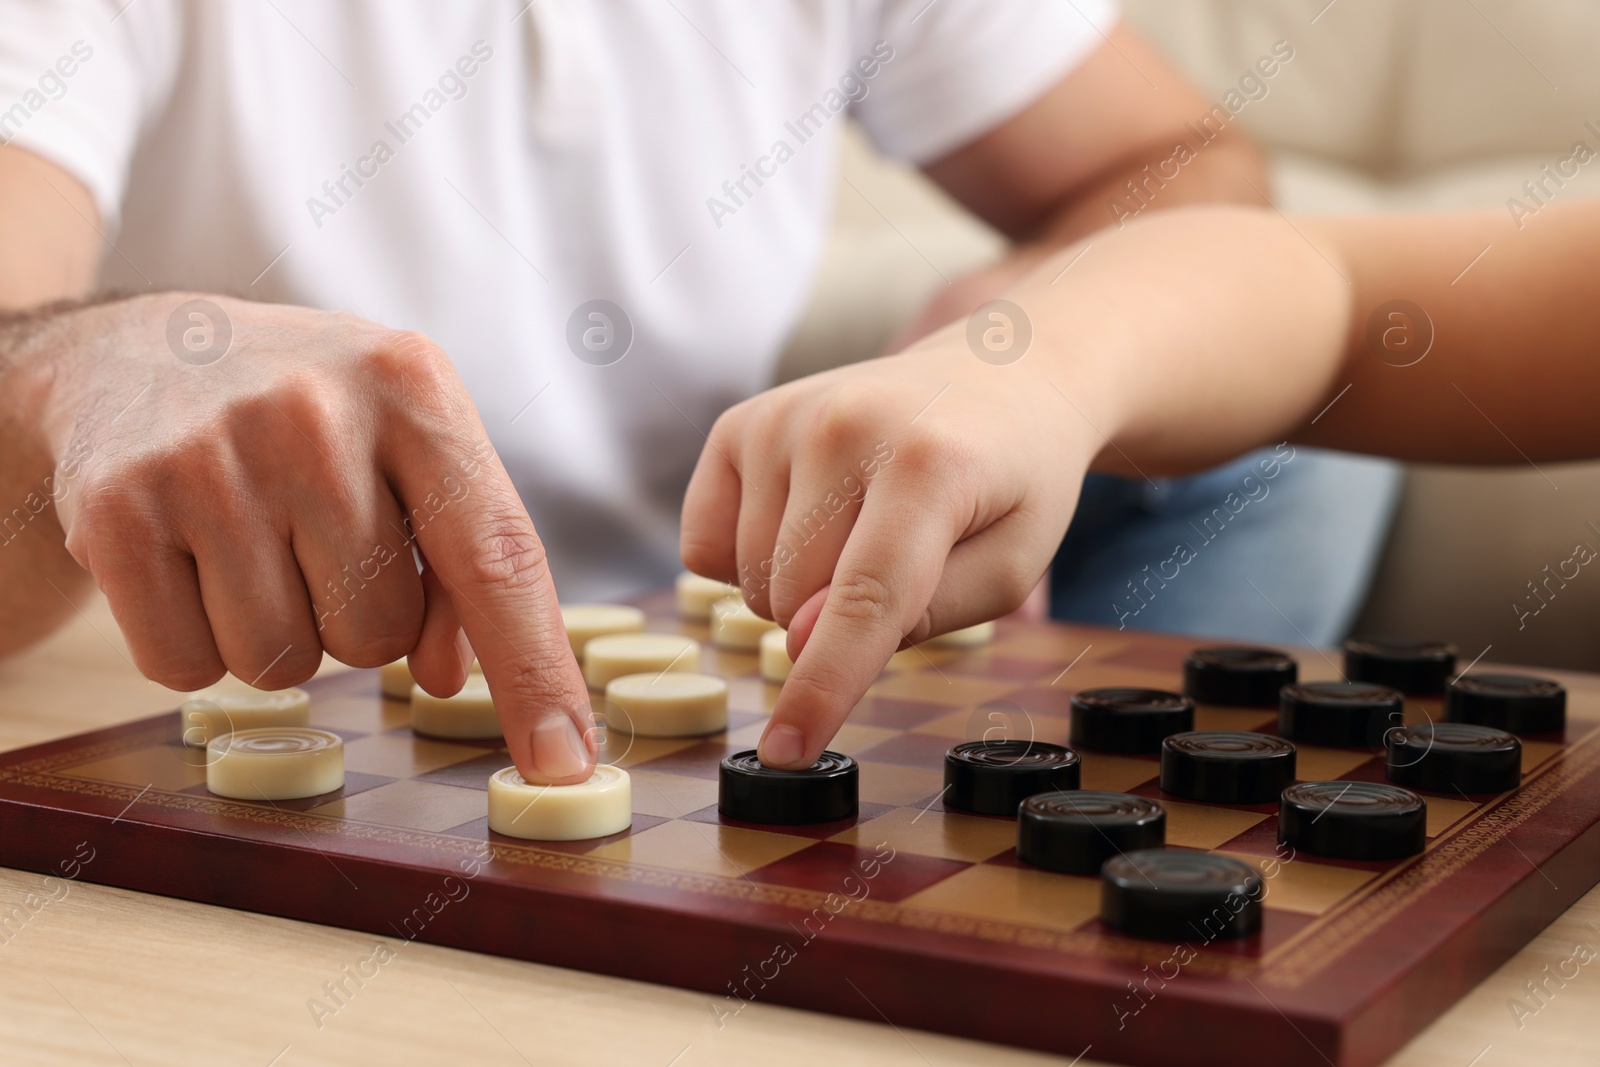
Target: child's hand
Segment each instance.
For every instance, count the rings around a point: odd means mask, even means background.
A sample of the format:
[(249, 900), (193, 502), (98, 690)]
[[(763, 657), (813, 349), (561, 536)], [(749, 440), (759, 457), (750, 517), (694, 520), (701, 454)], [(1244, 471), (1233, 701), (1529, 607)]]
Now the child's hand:
[(686, 494), (681, 553), (691, 571), (739, 584), (753, 609), (787, 626), (794, 666), (760, 746), (766, 764), (797, 769), (813, 763), (897, 648), (1008, 613), (1022, 603), (1043, 575), (1067, 527), (1087, 466), (1106, 442), (1075, 406), (1083, 403), (1058, 363), (1037, 350), (1002, 366), (978, 359), (968, 347), (965, 321), (935, 334), (909, 352), (827, 372), (774, 389), (728, 410), (715, 425)]

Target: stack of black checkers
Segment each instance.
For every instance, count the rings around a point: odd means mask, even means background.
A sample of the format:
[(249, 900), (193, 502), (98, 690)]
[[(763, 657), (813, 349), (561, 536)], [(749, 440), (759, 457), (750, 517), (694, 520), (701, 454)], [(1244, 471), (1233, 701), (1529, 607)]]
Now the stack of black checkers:
[(1424, 850), (1426, 835), (1426, 804), (1419, 795), (1394, 785), (1356, 781), (1317, 781), (1299, 783), (1284, 790), (1280, 800), (1279, 840), (1294, 848), (1318, 856), (1357, 860), (1392, 860), (1418, 854)]
[(1553, 680), (1528, 675), (1495, 673), (1462, 676), (1450, 685), (1445, 695), (1445, 716), (1449, 721), (1484, 726), (1517, 734), (1551, 734), (1564, 731), (1566, 716), (1566, 690)]
[(1272, 707), (1277, 705), (1282, 686), (1294, 684), (1298, 677), (1297, 663), (1290, 656), (1273, 649), (1238, 646), (1220, 646), (1195, 650), (1184, 661), (1184, 693), (1196, 703), (1225, 706), (1250, 707)]
[(802, 771), (771, 769), (761, 764), (755, 750), (747, 750), (724, 757), (719, 766), (718, 810), (732, 819), (759, 824), (798, 825), (833, 822), (852, 817), (858, 812), (858, 766), (851, 757), (825, 750), (812, 767)]
[(1184, 696), (1161, 690), (1138, 688), (1101, 688), (1081, 691), (1072, 698), (1070, 732), (1072, 744), (1086, 749), (1117, 753), (1156, 753), (1166, 736), (1194, 729), (1194, 703)]
[(1364, 638), (1347, 641), (1344, 646), (1344, 674), (1351, 682), (1362, 682), (1385, 687), (1412, 696), (1436, 695), (1443, 693), (1456, 665), (1456, 649), (1450, 644), (1436, 641), (1381, 638)]
[(1024, 800), (1036, 794), (1078, 790), (1081, 764), (1077, 754), (1062, 746), (1036, 741), (1014, 740), (980, 741), (957, 744), (945, 756), (945, 802), (951, 807), (988, 815), (1015, 816)]
[(1277, 801), (1281, 792), (1295, 780), (1296, 750), (1291, 742), (1267, 734), (1238, 731), (1197, 731), (1170, 735), (1162, 741), (1160, 781), (1162, 791), (1190, 799), (1219, 804), (1263, 804)]
[(1308, 745), (1375, 748), (1382, 745), (1387, 731), (1404, 723), (1404, 696), (1399, 690), (1371, 683), (1326, 681), (1301, 683), (1284, 687), (1279, 699), (1279, 731), (1283, 736)]

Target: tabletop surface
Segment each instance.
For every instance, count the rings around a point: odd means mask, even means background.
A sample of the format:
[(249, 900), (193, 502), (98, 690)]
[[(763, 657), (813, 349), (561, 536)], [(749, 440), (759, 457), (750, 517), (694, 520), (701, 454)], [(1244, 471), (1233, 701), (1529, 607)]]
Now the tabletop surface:
[[(11, 1061), (40, 1065), (102, 1063), (181, 1065), (433, 1064), (448, 1056), (477, 1064), (634, 1063), (662, 1067), (759, 1062), (783, 1065), (1065, 1064), (1069, 1060), (936, 1035), (754, 1002), (720, 1025), (704, 994), (390, 939), (381, 954), (374, 936), (0, 868), (0, 916), (17, 910), (25, 919), (0, 928), (0, 1043)], [(1600, 1064), (1600, 889), (1594, 890), (1391, 1060), (1392, 1067), (1495, 1067), (1507, 1064)], [(175, 695), (137, 675), (105, 604), (97, 599), (61, 634), (0, 666), (0, 750), (152, 714), (176, 706)], [(357, 967), (374, 977), (347, 982), (337, 1011), (313, 1013), (308, 1003)], [(1241, 1063), (1249, 1062), (1249, 1035), (1241, 1035)], [(1095, 1063), (1092, 1048), (1079, 1063)]]

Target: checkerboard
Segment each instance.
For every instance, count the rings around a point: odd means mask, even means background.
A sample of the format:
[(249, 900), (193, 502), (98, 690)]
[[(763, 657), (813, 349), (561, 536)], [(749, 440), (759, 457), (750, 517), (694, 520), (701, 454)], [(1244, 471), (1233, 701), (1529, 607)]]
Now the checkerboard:
[[(755, 655), (706, 647), (704, 669), (729, 681), (730, 728), (708, 739), (647, 739), (609, 732), (602, 755), (631, 773), (635, 814), (629, 831), (599, 840), (545, 844), (501, 837), (486, 828), (486, 779), (510, 761), (502, 746), (423, 739), (410, 733), (407, 704), (381, 698), (375, 671), (354, 671), (311, 682), (313, 723), (345, 738), (347, 779), (339, 793), (300, 801), (250, 802), (212, 797), (204, 786), (203, 753), (182, 746), (177, 712), (0, 755), (0, 864), (49, 872), (82, 840), (97, 850), (81, 877), (172, 896), (702, 990), (717, 1025), (731, 1026), (749, 1001), (780, 1003), (1013, 1044), (1134, 1063), (1232, 1064), (1244, 1040), (1260, 1062), (1346, 1065), (1379, 1063), (1516, 950), (1600, 878), (1600, 677), (1557, 674), (1570, 691), (1566, 737), (1525, 742), (1523, 787), (1505, 796), (1428, 795), (1428, 851), (1398, 862), (1339, 861), (1297, 854), (1277, 842), (1275, 805), (1204, 805), (1163, 795), (1155, 757), (1082, 753), (1082, 787), (1157, 796), (1167, 806), (1169, 847), (1228, 853), (1258, 867), (1268, 884), (1263, 931), (1244, 940), (1167, 943), (1125, 937), (1098, 922), (1099, 880), (1032, 869), (1016, 859), (1014, 820), (961, 813), (943, 804), (942, 755), (955, 742), (1002, 734), (1066, 744), (1073, 692), (1108, 685), (1176, 689), (1191, 639), (1002, 620), (992, 645), (967, 649), (918, 648), (898, 653), (831, 745), (860, 763), (860, 814), (841, 823), (788, 828), (742, 824), (717, 812), (717, 766), (723, 755), (755, 745), (779, 690), (759, 677)], [(1300, 779), (1384, 780), (1378, 752), (1299, 746)], [(1274, 710), (1199, 707), (1195, 728), (1275, 731)], [(677, 621), (665, 594), (644, 601), (652, 629), (708, 639), (704, 625)], [(1303, 681), (1339, 677), (1330, 655), (1298, 653)], [(1408, 721), (1441, 717), (1437, 700), (1408, 702)]]

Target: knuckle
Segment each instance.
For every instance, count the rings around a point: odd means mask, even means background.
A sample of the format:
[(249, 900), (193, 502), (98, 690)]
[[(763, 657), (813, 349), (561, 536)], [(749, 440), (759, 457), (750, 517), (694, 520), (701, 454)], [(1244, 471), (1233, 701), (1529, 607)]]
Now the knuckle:
[(469, 553), (472, 581), (479, 586), (499, 588), (512, 587), (525, 587), (548, 580), (548, 559), (544, 545), (526, 518), (502, 513), (484, 520), (476, 531)]
[(224, 412), (230, 428), (254, 430), (265, 424), (289, 422), (293, 424), (292, 429), (310, 434), (324, 431), (337, 417), (335, 394), (323, 373), (309, 367), (289, 369), (278, 373), (257, 391), (247, 393)]
[(819, 718), (835, 722), (842, 722), (846, 714), (862, 696), (862, 689), (834, 664), (809, 664), (803, 678), (805, 690), (808, 694), (808, 703), (823, 711)]
[(202, 658), (181, 654), (140, 654), (136, 652), (135, 659), (140, 672), (147, 678), (167, 688), (182, 692), (193, 692), (204, 689), (218, 682), (226, 673), (223, 664), (214, 658)]
[(896, 448), (895, 464), (903, 468), (901, 473), (926, 478), (948, 479), (963, 474), (970, 462), (969, 447), (956, 436), (930, 426), (910, 435)]
[(198, 471), (225, 472), (233, 467), (236, 458), (260, 467), (274, 464), (287, 454), (319, 463), (352, 420), (344, 395), (324, 373), (311, 368), (297, 368), (275, 375), (271, 380), (223, 404), (207, 425), (186, 436), (174, 453), (171, 468), (191, 475)]
[(901, 644), (903, 649), (926, 641), (936, 633), (938, 625), (934, 620), (931, 611), (925, 611), (920, 617), (910, 631), (904, 635)]
[(855, 571), (836, 576), (828, 600), (828, 607), (838, 616), (854, 620), (886, 623), (891, 621), (892, 595), (888, 585), (881, 580), (864, 572)]
[(364, 373), (383, 385), (401, 390), (412, 402), (431, 402), (452, 396), (459, 387), (459, 378), (452, 363), (443, 348), (424, 335), (411, 331), (396, 331), (387, 334), (361, 351), (359, 363)]
[(522, 707), (540, 709), (559, 707), (571, 710), (571, 705), (582, 704), (582, 710), (588, 710), (588, 698), (577, 699), (569, 687), (570, 653), (565, 644), (520, 650), (496, 675), (494, 682), (497, 707), (509, 708)]
[(738, 469), (744, 466), (743, 457), (754, 453), (759, 454), (764, 451), (762, 443), (758, 438), (762, 420), (750, 418), (750, 412), (746, 408), (748, 401), (725, 411), (715, 420), (707, 437), (707, 446)]
[(321, 665), (322, 647), (292, 647), (264, 671), (259, 667), (262, 660), (270, 661), (278, 653), (268, 650), (258, 652), (252, 651), (249, 656), (250, 662), (228, 662), (229, 672), (263, 690), (275, 690), (298, 685), (310, 679)]
[(826, 579), (813, 576), (807, 579), (800, 574), (797, 568), (780, 568), (773, 575), (765, 590), (773, 619), (787, 627), (800, 607), (825, 584)]
[(383, 666), (410, 653), (415, 647), (421, 631), (421, 621), (419, 617), (403, 625), (360, 631), (345, 635), (327, 635), (323, 640), (333, 655), (342, 662), (358, 668)]
[(725, 409), (714, 421), (708, 437), (719, 444), (730, 442), (738, 436), (743, 417), (744, 403)]
[(1001, 603), (1003, 612), (1012, 611), (1023, 604), (1036, 586), (1041, 576), (1023, 560), (1004, 560), (992, 574), (994, 594)]
[(88, 487), (79, 502), (66, 539), (66, 547), (80, 563), (93, 560), (91, 568), (103, 582), (102, 573), (109, 568), (120, 569), (123, 565), (136, 564), (148, 555), (149, 547), (157, 532), (150, 502), (129, 487), (108, 484)]
[(543, 701), (551, 697), (565, 693), (564, 670), (566, 658), (558, 647), (547, 651), (524, 653), (514, 662), (510, 677), (510, 688), (513, 693)]
[(818, 410), (813, 420), (812, 430), (814, 439), (826, 450), (836, 450), (846, 448), (856, 441), (865, 426), (869, 425), (875, 411), (881, 410), (881, 400), (875, 403), (872, 398), (853, 391), (837, 390), (829, 395), (825, 405)]
[(685, 530), (680, 539), (680, 558), (686, 569), (696, 574), (724, 581), (732, 580), (732, 569), (729, 564), (729, 551), (727, 546), (707, 537), (695, 534)]

